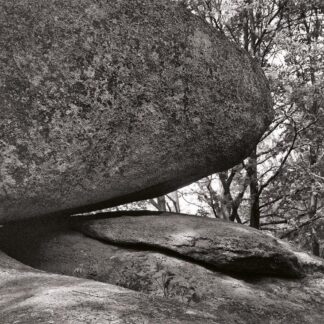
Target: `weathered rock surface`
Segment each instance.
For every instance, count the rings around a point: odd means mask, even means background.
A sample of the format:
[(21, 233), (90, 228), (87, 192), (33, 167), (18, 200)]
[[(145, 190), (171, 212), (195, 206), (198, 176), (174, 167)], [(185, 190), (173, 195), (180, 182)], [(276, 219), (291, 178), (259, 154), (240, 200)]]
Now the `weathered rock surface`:
[[(199, 310), (195, 317), (189, 318), (188, 323), (199, 322), (202, 313), (206, 312), (206, 322), (230, 324), (239, 323), (320, 323), (324, 315), (324, 276), (319, 272), (301, 279), (258, 278), (240, 279), (209, 270), (199, 265), (164, 254), (160, 252), (133, 250), (110, 245), (66, 229), (59, 230), (49, 233), (42, 230), (42, 235), (32, 233), (32, 229), (21, 228), (18, 232), (23, 235), (17, 240), (12, 239), (13, 227), (5, 239), (0, 243), (0, 247), (12, 256), (29, 265), (46, 271), (86, 278), (126, 287), (130, 289), (143, 292), (154, 297), (155, 303), (162, 297), (166, 298), (159, 311), (163, 313), (169, 299), (177, 300), (170, 311), (165, 314), (164, 321), (174, 323), (184, 320), (183, 313), (190, 314)], [(56, 278), (63, 278), (60, 287), (65, 289), (58, 297), (67, 299), (67, 304), (81, 302), (82, 305), (90, 305), (81, 311), (81, 305), (77, 310), (81, 322), (100, 323), (100, 321), (113, 318), (123, 323), (147, 319), (153, 323), (159, 323), (163, 318), (151, 317), (154, 312), (156, 303), (148, 307), (144, 318), (140, 318), (143, 302), (142, 295), (126, 294), (122, 300), (117, 292), (119, 288), (114, 288), (110, 285), (103, 290), (103, 286), (95, 286), (89, 283), (85, 286), (85, 282), (76, 286), (73, 280), (57, 276)], [(42, 305), (35, 310), (30, 305), (26, 308), (27, 314), (40, 312), (39, 318), (45, 312), (57, 314), (53, 308), (59, 305)], [(141, 305), (135, 315), (132, 311), (123, 316), (126, 297), (131, 304), (137, 295), (136, 303)], [(95, 310), (110, 311), (104, 316), (100, 311), (94, 317), (92, 305), (96, 305)], [(20, 304), (12, 309), (11, 318), (17, 320), (12, 310), (20, 310)], [(44, 279), (41, 279), (43, 295), (49, 292), (44, 287)], [(119, 309), (115, 304), (111, 309), (112, 299), (117, 303), (122, 302)], [(67, 306), (63, 306), (62, 313), (71, 311)], [(55, 301), (56, 296), (51, 293), (49, 302)], [(108, 298), (108, 306), (102, 306), (104, 298)], [(35, 292), (38, 298), (43, 298), (39, 290)], [(30, 277), (26, 276), (21, 281), (25, 284)], [(178, 309), (179, 303), (183, 304), (183, 309)], [(70, 288), (65, 288), (68, 281)], [(8, 300), (6, 293), (4, 300)], [(50, 274), (47, 278), (53, 278)]]
[(305, 273), (309, 273), (320, 272), (324, 273), (324, 262), (323, 258), (319, 257), (318, 257), (314, 255), (306, 249), (301, 249), (301, 248), (282, 240), (279, 240), (280, 244), (282, 245), (293, 252), (297, 257)]
[(164, 0), (123, 0), (119, 1), (65, 0), (18, 0), (0, 1), (0, 222), (69, 210), (87, 210), (155, 196), (175, 189), (211, 173), (231, 167), (248, 155), (269, 123), (272, 115), (270, 94), (265, 78), (261, 70), (244, 51), (240, 50), (196, 16), (174, 1)]
[(44, 273), (23, 265), (0, 252), (0, 323), (17, 323), (30, 324), (41, 323), (45, 324), (54, 323), (117, 323), (203, 323), (218, 323), (217, 317), (211, 314), (205, 309), (201, 311), (177, 302), (157, 297), (153, 298), (143, 294), (112, 285), (60, 275)]
[[(82, 217), (74, 218), (74, 228), (94, 238), (104, 240), (110, 243), (130, 246), (163, 249), (205, 264), (222, 271), (268, 275), (299, 277), (303, 272), (300, 264), (296, 256), (276, 239), (249, 227), (216, 219), (169, 213), (157, 214), (138, 216), (124, 216), (105, 218), (90, 219)], [(109, 217), (109, 213), (104, 213), (103, 216)]]

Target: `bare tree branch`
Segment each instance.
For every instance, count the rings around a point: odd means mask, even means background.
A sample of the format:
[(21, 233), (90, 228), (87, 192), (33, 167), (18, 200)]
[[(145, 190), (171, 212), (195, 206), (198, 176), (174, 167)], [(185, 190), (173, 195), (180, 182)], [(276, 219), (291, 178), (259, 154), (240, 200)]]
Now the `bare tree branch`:
[(289, 222), (286, 220), (282, 220), (280, 221), (273, 221), (265, 223), (261, 223), (260, 226), (260, 227), (270, 225), (286, 224)]
[(298, 227), (291, 230), (282, 234), (280, 237), (280, 239), (286, 238), (287, 237), (292, 233), (309, 224), (321, 218), (321, 216), (317, 216), (319, 217), (312, 218), (312, 219), (307, 221), (300, 225)]
[(270, 205), (271, 205), (276, 202), (284, 198), (286, 196), (280, 196), (264, 204), (260, 205), (260, 209), (261, 209)]
[(293, 151), (294, 147), (298, 134), (297, 129), (296, 131), (296, 126), (294, 126), (295, 133), (290, 147), (285, 156), (282, 160), (279, 167), (275, 173), (270, 177), (268, 179), (265, 183), (260, 186), (258, 194), (260, 195), (265, 188), (279, 175), (283, 168), (291, 152)]

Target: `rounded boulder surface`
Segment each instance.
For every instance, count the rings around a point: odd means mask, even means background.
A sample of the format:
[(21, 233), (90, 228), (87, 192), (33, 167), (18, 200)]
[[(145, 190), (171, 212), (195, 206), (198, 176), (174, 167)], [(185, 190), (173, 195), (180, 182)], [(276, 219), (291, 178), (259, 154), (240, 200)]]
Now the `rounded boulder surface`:
[(224, 170), (238, 163), (250, 153), (269, 124), (273, 115), (269, 88), (263, 72), (247, 53), (237, 47), (201, 19), (193, 15), (181, 4), (168, 0), (98, 1), (86, 0), (55, 0), (0, 1), (0, 221), (4, 222), (64, 211), (68, 212), (95, 209), (164, 194), (214, 172)]

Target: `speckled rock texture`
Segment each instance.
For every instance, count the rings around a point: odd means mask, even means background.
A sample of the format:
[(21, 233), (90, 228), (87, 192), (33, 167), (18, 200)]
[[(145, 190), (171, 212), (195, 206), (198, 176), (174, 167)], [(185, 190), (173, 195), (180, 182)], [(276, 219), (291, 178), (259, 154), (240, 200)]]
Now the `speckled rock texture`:
[(95, 209), (164, 194), (214, 172), (226, 169), (236, 164), (249, 154), (272, 119), (272, 105), (267, 82), (260, 68), (248, 55), (178, 3), (168, 0), (134, 0), (104, 1), (82, 0), (25, 0), (7, 1), (1, 0), (0, 5), (0, 222), (58, 212)]
[[(151, 323), (162, 321), (163, 317), (167, 323), (176, 323), (183, 318), (183, 312), (188, 315), (196, 313), (196, 317), (189, 317), (188, 323), (197, 322), (202, 313), (208, 314), (206, 317), (207, 323), (212, 322), (223, 324), (296, 323), (320, 323), (324, 315), (324, 280), (323, 273), (314, 271), (302, 279), (294, 279), (234, 276), (225, 275), (202, 266), (167, 254), (165, 250), (153, 251), (118, 247), (90, 238), (66, 228), (56, 228), (49, 231), (43, 226), (38, 226), (36, 234), (34, 229), (36, 224), (30, 224), (26, 226), (6, 226), (0, 230), (0, 248), (12, 257), (32, 267), (49, 272), (94, 280), (116, 285), (149, 295), (148, 300), (165, 300), (160, 309), (160, 317), (150, 318), (155, 310), (155, 303), (146, 310), (145, 316), (141, 320), (140, 315), (144, 301), (138, 303), (125, 315), (124, 304), (126, 297), (122, 301), (118, 312), (116, 305), (112, 306), (112, 301), (119, 302), (118, 288), (107, 285), (103, 294), (103, 286), (88, 284), (88, 289), (84, 291), (84, 282), (76, 287), (76, 282), (63, 276), (53, 277), (62, 279), (60, 297), (67, 299), (67, 303), (58, 314), (63, 318), (63, 313), (72, 311), (66, 305), (72, 302), (90, 305), (81, 311), (81, 305), (77, 310), (80, 316), (78, 323), (103, 323), (99, 320), (115, 318), (126, 323), (136, 323), (136, 315), (142, 324), (149, 317)], [(43, 289), (35, 290), (33, 300), (50, 296), (50, 301), (55, 301), (55, 295), (44, 286), (44, 279), (40, 279)], [(45, 305), (41, 304), (36, 310), (40, 319), (45, 312), (57, 314), (58, 310), (53, 310), (57, 305)], [(20, 318), (14, 314), (14, 310), (21, 310), (19, 301), (17, 306), (10, 309), (13, 323)], [(165, 312), (164, 308), (170, 300), (176, 301), (171, 312)], [(34, 280), (26, 275), (20, 279), (25, 288), (29, 286), (27, 280)], [(18, 291), (13, 288), (17, 280), (5, 286), (13, 293)], [(26, 314), (35, 313), (32, 307), (26, 307)], [(94, 309), (107, 311), (106, 317), (99, 311), (94, 315)], [(108, 299), (108, 305), (103, 307), (104, 297)], [(74, 297), (84, 298), (71, 300), (71, 289)], [(19, 262), (11, 260), (11, 268)], [(26, 300), (24, 304), (30, 305), (27, 296), (23, 296)], [(67, 282), (72, 286), (70, 291), (66, 286)], [(4, 293), (7, 303), (9, 293)], [(134, 294), (129, 294), (126, 298), (133, 298)], [(15, 239), (13, 233), (20, 234)], [(132, 311), (140, 305), (135, 313)], [(54, 278), (48, 274), (46, 278)], [(91, 305), (98, 306), (91, 309)], [(2, 310), (0, 305), (0, 319)], [(182, 309), (177, 307), (182, 304)], [(65, 314), (67, 319), (70, 314)], [(4, 282), (0, 280), (0, 285)]]
[[(297, 257), (287, 248), (276, 239), (259, 231), (243, 225), (216, 219), (198, 217), (189, 215), (168, 213), (139, 216), (123, 216), (103, 218), (99, 214), (97, 219), (74, 218), (74, 227), (90, 237), (106, 241), (110, 243), (129, 246), (162, 249), (169, 251), (212, 267), (218, 270), (229, 272), (237, 272), (243, 274), (253, 274), (298, 277), (303, 276), (303, 271)], [(109, 213), (104, 213), (103, 216), (109, 217)]]
[(157, 297), (153, 298), (149, 296), (116, 286), (93, 281), (42, 272), (23, 265), (0, 252), (0, 323), (34, 324), (38, 323), (47, 324), (64, 324), (87, 323), (95, 324), (112, 323), (117, 324), (134, 323), (198, 323), (219, 323), (216, 316), (211, 314), (205, 309), (201, 311), (196, 308), (190, 307), (176, 301), (172, 301)]

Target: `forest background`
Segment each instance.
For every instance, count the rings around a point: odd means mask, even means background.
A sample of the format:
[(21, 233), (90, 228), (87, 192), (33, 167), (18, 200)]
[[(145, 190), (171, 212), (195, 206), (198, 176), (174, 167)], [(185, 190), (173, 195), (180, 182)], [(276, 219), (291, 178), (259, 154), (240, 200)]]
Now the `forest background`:
[(177, 191), (157, 198), (117, 207), (113, 210), (136, 209), (153, 209), (194, 214), (206, 217), (215, 217), (249, 225), (258, 229), (268, 231), (280, 237), (299, 229), (324, 217), (324, 49), (323, 25), (324, 11), (324, 0), (180, 0), (184, 5), (209, 23), (219, 32), (223, 33), (231, 40), (250, 53), (253, 58), (259, 62), (269, 80), (274, 103), (275, 117), (271, 125), (249, 157), (240, 164), (229, 170), (212, 175)]

